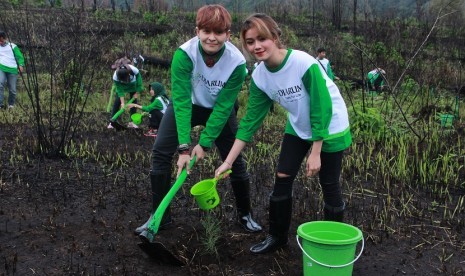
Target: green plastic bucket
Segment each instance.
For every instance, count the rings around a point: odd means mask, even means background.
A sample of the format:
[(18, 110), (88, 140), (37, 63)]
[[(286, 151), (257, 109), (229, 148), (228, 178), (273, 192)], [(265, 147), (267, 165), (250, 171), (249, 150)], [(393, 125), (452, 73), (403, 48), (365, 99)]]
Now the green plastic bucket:
[(197, 183), (191, 188), (190, 192), (195, 198), (198, 204), (200, 209), (205, 210), (209, 210), (215, 208), (220, 202), (220, 198), (216, 189), (216, 185), (219, 179), (222, 179), (224, 174), (228, 174), (232, 172), (230, 169), (216, 178), (203, 180)]
[[(303, 271), (305, 276), (314, 275), (321, 275), (344, 276), (352, 275), (353, 265), (359, 258), (363, 252), (364, 246), (363, 234), (358, 228), (348, 224), (338, 222), (326, 221), (315, 221), (302, 224), (298, 227), (296, 236), (297, 242), (303, 253)], [(359, 254), (354, 258), (357, 243), (362, 239), (362, 246)], [(302, 245), (300, 242), (299, 237), (302, 237)]]
[(452, 127), (455, 116), (451, 114), (441, 114), (440, 116), (441, 126), (446, 127)]
[(134, 124), (139, 125), (141, 124), (142, 120), (142, 114), (138, 113), (135, 113), (131, 115), (131, 118)]

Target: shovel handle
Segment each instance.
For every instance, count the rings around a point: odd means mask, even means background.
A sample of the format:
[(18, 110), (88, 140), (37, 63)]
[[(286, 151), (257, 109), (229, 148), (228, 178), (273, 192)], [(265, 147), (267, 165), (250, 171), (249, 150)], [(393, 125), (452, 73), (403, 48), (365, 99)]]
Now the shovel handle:
[(116, 92), (115, 93), (116, 88), (115, 85), (112, 85), (112, 87), (110, 93), (109, 101), (108, 102), (106, 111), (109, 112), (110, 112), (111, 108), (111, 104), (113, 103), (113, 96)]
[[(149, 237), (153, 238), (153, 237), (158, 231), (159, 225), (160, 227), (161, 220), (166, 209), (179, 189), (187, 178), (187, 171), (185, 167), (181, 172), (177, 179), (163, 199), (156, 210), (150, 222), (149, 221), (148, 232), (150, 233)], [(196, 160), (196, 156), (194, 156), (189, 164), (189, 168), (192, 168)], [(149, 241), (152, 242), (152, 240)]]
[(112, 121), (116, 121), (116, 120), (125, 110), (125, 108), (135, 100), (135, 98), (131, 98), (124, 106), (123, 108), (122, 108), (116, 113), (114, 115), (110, 120)]

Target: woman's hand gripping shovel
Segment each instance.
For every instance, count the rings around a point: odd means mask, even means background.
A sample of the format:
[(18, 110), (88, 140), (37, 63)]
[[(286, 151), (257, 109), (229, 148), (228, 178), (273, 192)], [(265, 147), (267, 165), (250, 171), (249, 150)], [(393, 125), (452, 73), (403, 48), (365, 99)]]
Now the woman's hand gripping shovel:
[(136, 98), (131, 98), (124, 106), (123, 108), (122, 108), (116, 113), (114, 115), (110, 120), (110, 124), (118, 131), (127, 129), (126, 128), (126, 127), (122, 125), (118, 122), (117, 121), (118, 117), (123, 113), (128, 105), (132, 103), (135, 99)]
[[(167, 249), (163, 243), (155, 241), (155, 237), (158, 232), (161, 221), (165, 211), (168, 206), (179, 189), (187, 178), (187, 172), (186, 168), (184, 168), (177, 179), (163, 199), (152, 217), (151, 221), (149, 222), (148, 229), (142, 232), (138, 237), (143, 241), (137, 245), (148, 255), (151, 257), (173, 265), (181, 266), (185, 264), (184, 262), (180, 260), (177, 256)], [(196, 160), (195, 155), (191, 161), (190, 160), (189, 168), (192, 168)]]

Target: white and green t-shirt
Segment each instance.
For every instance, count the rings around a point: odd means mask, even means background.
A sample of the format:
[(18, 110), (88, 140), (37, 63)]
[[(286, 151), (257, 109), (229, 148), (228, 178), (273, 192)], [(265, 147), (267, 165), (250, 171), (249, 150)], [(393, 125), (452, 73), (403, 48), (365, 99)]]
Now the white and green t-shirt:
[(233, 107), (241, 88), (246, 75), (246, 70), (245, 59), (241, 52), (230, 42), (226, 42), (218, 54), (217, 59), (213, 67), (209, 67), (205, 64), (200, 43), (198, 37), (194, 37), (182, 45), (175, 52), (171, 66), (172, 98), (177, 127), (179, 144), (191, 143), (190, 133), (191, 129), (192, 104), (213, 110), (206, 124), (200, 135), (199, 144), (206, 147), (211, 147), (214, 140), (219, 136), (231, 113)]
[(7, 42), (4, 46), (0, 46), (0, 70), (4, 72), (14, 74), (18, 74), (18, 66), (24, 66), (24, 58), (20, 50), (17, 46), (17, 45), (13, 43)]
[(328, 59), (324, 58), (322, 59), (316, 58), (316, 59), (323, 67), (326, 73), (329, 77), (330, 79), (334, 81), (334, 75), (332, 71), (331, 65)]
[(304, 140), (313, 141), (323, 140), (323, 152), (334, 152), (346, 149), (351, 143), (351, 136), (347, 109), (344, 101), (336, 85), (327, 75), (319, 64), (317, 60), (306, 53), (301, 51), (289, 49), (286, 57), (280, 66), (274, 69), (267, 68), (263, 62), (255, 69), (252, 75), (252, 82), (250, 88), (250, 95), (246, 114), (242, 119), (236, 137), (248, 143), (254, 134), (262, 123), (273, 101), (278, 103), (288, 111), (288, 120), (285, 132), (299, 137)]
[(149, 112), (150, 112), (154, 110), (160, 110), (160, 112), (164, 114), (168, 106), (169, 102), (169, 100), (164, 96), (159, 96), (155, 98), (150, 105), (141, 107), (142, 111)]
[(117, 75), (117, 71), (116, 69), (114, 73), (112, 78), (116, 89), (116, 94), (120, 97), (124, 97), (126, 93), (143, 92), (144, 88), (143, 87), (143, 83), (141, 75), (139, 69), (132, 65), (127, 64), (129, 65), (125, 65), (132, 71), (132, 74), (130, 74), (129, 82), (122, 82), (118, 79)]

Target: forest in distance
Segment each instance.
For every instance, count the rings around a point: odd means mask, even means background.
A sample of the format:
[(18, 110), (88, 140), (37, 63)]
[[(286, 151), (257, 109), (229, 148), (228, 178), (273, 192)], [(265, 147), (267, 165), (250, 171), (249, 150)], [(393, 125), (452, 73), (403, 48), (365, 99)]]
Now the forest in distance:
[[(355, 6), (359, 16), (368, 15), (405, 18), (411, 16), (415, 17), (422, 16), (435, 6), (444, 6), (449, 1), (439, 0), (406, 0), (402, 1), (386, 0), (349, 0), (345, 1), (339, 0), (288, 0), (284, 1), (272, 0), (229, 0), (215, 1), (183, 0), (83, 0), (79, 1), (71, 0), (23, 0), (10, 2), (25, 2), (30, 1), (32, 5), (42, 6), (63, 7), (67, 8), (72, 7), (82, 7), (96, 9), (111, 9), (125, 11), (166, 11), (170, 9), (189, 11), (193, 11), (202, 5), (207, 4), (221, 4), (232, 11), (237, 12), (252, 12), (264, 7), (268, 7), (268, 11), (277, 12), (281, 9), (281, 12), (292, 11), (292, 14), (321, 14), (331, 17), (334, 12), (340, 10), (343, 18), (352, 17)], [(465, 8), (463, 1), (458, 1), (457, 5), (461, 5)]]
[[(263, 239), (267, 233), (246, 234), (235, 221), (234, 197), (228, 180), (219, 182), (217, 187), (221, 201), (213, 213), (200, 210), (189, 190), (196, 182), (213, 177), (213, 171), (221, 162), (214, 147), (194, 169), (172, 201), (173, 228), (156, 236), (184, 262), (182, 266), (172, 266), (147, 256), (138, 246), (140, 239), (132, 233), (146, 218), (150, 202), (150, 184), (151, 154), (154, 138), (144, 136), (148, 121), (144, 116), (139, 129), (120, 131), (107, 128), (110, 116), (107, 106), (111, 99), (113, 64), (123, 53), (131, 56), (142, 73), (145, 87), (153, 80), (162, 83), (170, 96), (171, 80), (170, 64), (175, 48), (193, 36), (196, 8), (211, 1), (182, 0), (176, 1), (137, 0), (132, 1), (0, 0), (0, 26), (21, 49), (26, 59), (25, 73), (18, 79), (17, 108), (0, 112), (0, 275), (277, 275), (303, 275), (302, 252), (294, 238), (300, 224), (323, 219), (322, 194), (317, 178), (307, 178), (302, 167), (294, 183), (295, 200), (288, 247), (275, 253), (257, 256), (249, 254), (249, 246)], [(314, 56), (317, 47), (324, 46), (336, 76), (340, 78), (336, 83), (347, 105), (353, 141), (344, 158), (341, 181), (347, 208), (346, 222), (359, 228), (363, 233), (365, 247), (354, 266), (353, 275), (463, 275), (465, 271), (465, 218), (465, 47), (464, 1), (399, 1), (397, 6), (381, 6), (394, 1), (306, 1), (287, 1), (285, 7), (278, 1), (223, 1), (233, 16), (231, 43), (240, 47), (239, 29), (243, 20), (252, 12), (270, 13), (282, 28), (284, 41), (287, 47), (303, 50)], [(276, 104), (244, 153), (251, 179), (251, 189), (254, 217), (268, 230), (268, 201), (272, 188), (286, 113)], [(366, 85), (367, 72), (376, 67), (385, 69), (385, 85), (382, 91), (369, 91)], [(238, 119), (244, 116), (250, 80), (248, 76), (239, 95)], [(123, 125), (132, 121), (126, 111), (119, 119)], [(144, 90), (139, 100), (148, 104), (149, 94)], [(202, 128), (192, 130), (192, 140), (196, 141)], [(370, 10), (365, 5), (377, 2)], [(250, 69), (255, 60), (247, 60)]]

